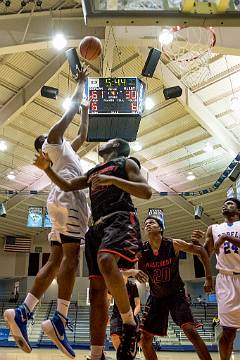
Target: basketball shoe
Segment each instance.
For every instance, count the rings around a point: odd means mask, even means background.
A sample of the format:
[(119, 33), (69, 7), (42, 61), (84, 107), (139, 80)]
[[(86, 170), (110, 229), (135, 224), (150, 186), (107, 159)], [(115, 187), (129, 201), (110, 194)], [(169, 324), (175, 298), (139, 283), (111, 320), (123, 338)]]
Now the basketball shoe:
[(73, 331), (73, 326), (71, 322), (68, 318), (66, 318), (61, 314), (57, 311), (56, 311), (52, 319), (45, 320), (42, 324), (42, 329), (43, 331), (59, 349), (60, 350), (67, 356), (72, 359), (75, 358), (75, 354), (71, 346), (68, 341), (65, 330), (66, 325), (70, 331)]
[[(112, 358), (108, 357), (105, 356), (104, 351), (102, 354), (101, 360), (114, 360)], [(88, 355), (86, 358), (86, 360), (92, 360), (91, 355)]]
[(4, 315), (4, 319), (8, 325), (8, 326), (11, 331), (13, 337), (18, 347), (22, 349), (24, 352), (29, 353), (33, 350), (32, 349), (28, 339), (27, 328), (27, 321), (31, 319), (32, 321), (33, 319), (33, 315), (28, 308), (26, 304), (21, 305), (15, 309), (9, 309), (5, 310)]
[(137, 352), (137, 343), (138, 339), (137, 332), (137, 325), (123, 324), (123, 328), (121, 340), (121, 343), (117, 351), (117, 360), (131, 360), (135, 359)]

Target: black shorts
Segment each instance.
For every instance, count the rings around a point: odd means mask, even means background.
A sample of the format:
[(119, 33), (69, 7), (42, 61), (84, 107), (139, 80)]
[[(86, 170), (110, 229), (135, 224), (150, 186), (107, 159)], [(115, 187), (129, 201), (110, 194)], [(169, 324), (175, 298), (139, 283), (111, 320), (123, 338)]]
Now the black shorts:
[(194, 320), (189, 304), (186, 299), (184, 292), (182, 293), (178, 293), (168, 297), (164, 298), (157, 298), (150, 295), (145, 306), (145, 308), (141, 326), (141, 331), (148, 333), (152, 335), (161, 336), (167, 336), (168, 323), (169, 311), (173, 320), (178, 326), (182, 327), (184, 324), (189, 323), (193, 324), (197, 327), (199, 326)]
[[(123, 324), (122, 319), (120, 315), (116, 316), (113, 315), (110, 320), (110, 334), (111, 336), (115, 335), (122, 336), (122, 326)], [(138, 314), (136, 317), (135, 315), (135, 320), (138, 326), (139, 326), (140, 320)]]
[(110, 320), (110, 334), (111, 336), (116, 335), (121, 336), (122, 334), (122, 326), (123, 324), (121, 316), (112, 316)]
[(120, 211), (105, 219), (97, 225), (90, 227), (85, 237), (85, 252), (89, 273), (89, 277), (100, 276), (101, 274), (99, 268), (98, 269), (97, 256), (98, 252), (104, 252), (116, 254), (120, 256), (119, 267), (125, 268), (129, 268), (133, 267), (133, 264), (138, 261), (137, 255), (140, 253), (142, 245), (139, 222), (134, 212), (130, 212)]

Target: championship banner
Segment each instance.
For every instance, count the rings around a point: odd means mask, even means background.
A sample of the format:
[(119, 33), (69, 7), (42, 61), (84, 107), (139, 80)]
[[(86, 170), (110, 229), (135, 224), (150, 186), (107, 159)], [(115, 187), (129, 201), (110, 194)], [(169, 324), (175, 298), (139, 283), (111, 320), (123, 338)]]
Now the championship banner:
[(153, 216), (157, 218), (162, 222), (163, 226), (164, 230), (165, 229), (165, 225), (164, 214), (163, 210), (160, 208), (149, 208), (148, 211), (148, 216)]
[[(235, 197), (235, 192), (232, 186), (227, 190), (227, 198), (230, 198)], [(240, 186), (240, 183), (239, 184)]]

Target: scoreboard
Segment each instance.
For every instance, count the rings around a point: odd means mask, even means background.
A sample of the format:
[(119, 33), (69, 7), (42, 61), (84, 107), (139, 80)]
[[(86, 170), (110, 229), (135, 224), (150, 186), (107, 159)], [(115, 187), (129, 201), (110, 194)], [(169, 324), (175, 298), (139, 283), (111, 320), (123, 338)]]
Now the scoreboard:
[(121, 78), (88, 78), (88, 95), (92, 100), (91, 104), (90, 113), (101, 114), (142, 114), (144, 107), (144, 86), (143, 82), (135, 77), (125, 77)]
[(135, 140), (144, 108), (144, 102), (145, 84), (139, 79), (135, 77), (103, 78), (88, 78), (85, 91), (87, 97), (91, 99), (91, 105), (89, 111), (89, 122), (88, 141), (104, 141), (113, 138), (120, 137), (128, 141), (132, 141)]

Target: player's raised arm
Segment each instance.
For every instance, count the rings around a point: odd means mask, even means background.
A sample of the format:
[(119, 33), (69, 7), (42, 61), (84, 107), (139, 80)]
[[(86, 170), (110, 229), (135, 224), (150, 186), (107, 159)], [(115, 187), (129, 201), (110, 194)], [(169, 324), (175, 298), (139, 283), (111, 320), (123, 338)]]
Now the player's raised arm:
[(51, 180), (53, 182), (62, 190), (66, 192), (68, 191), (81, 190), (88, 187), (87, 180), (87, 176), (85, 175), (78, 177), (76, 177), (70, 180), (66, 180), (58, 175), (51, 167), (51, 162), (48, 158), (46, 154), (44, 156), (42, 152), (38, 153), (40, 154), (36, 154), (33, 163), (36, 166), (40, 169), (44, 171), (46, 174)]
[(82, 101), (83, 92), (85, 84), (86, 79), (88, 75), (88, 68), (83, 66), (79, 71), (78, 79), (77, 80), (78, 82), (74, 93), (71, 99), (71, 105), (68, 110), (64, 113), (62, 117), (50, 130), (48, 136), (48, 143), (51, 144), (61, 144), (63, 139), (63, 135), (73, 119), (76, 113), (78, 112), (80, 104)]
[(83, 100), (81, 103), (81, 122), (78, 133), (77, 137), (72, 141), (71, 145), (74, 151), (77, 152), (86, 140), (87, 139), (89, 120), (89, 116), (88, 112), (90, 104), (90, 101), (88, 100)]
[(176, 252), (183, 251), (194, 254), (199, 256), (200, 259), (203, 264), (205, 272), (206, 281), (204, 285), (204, 288), (206, 292), (211, 292), (212, 290), (212, 278), (210, 260), (207, 252), (204, 247), (200, 245), (196, 245), (192, 243), (189, 243), (185, 241), (178, 239), (173, 239), (173, 243), (174, 249)]
[(128, 178), (128, 180), (113, 176), (103, 175), (96, 175), (91, 178), (92, 187), (113, 185), (134, 196), (145, 199), (150, 199), (152, 195), (152, 189), (147, 183), (146, 179), (141, 175), (139, 168), (135, 161), (132, 160), (127, 158), (126, 163), (126, 167), (125, 167)]
[[(194, 230), (191, 237), (193, 244), (203, 246), (208, 253), (209, 257), (211, 257), (214, 251), (214, 242), (212, 232), (212, 226), (209, 226), (206, 232), (204, 232), (200, 230)], [(203, 245), (202, 244), (203, 242)]]

